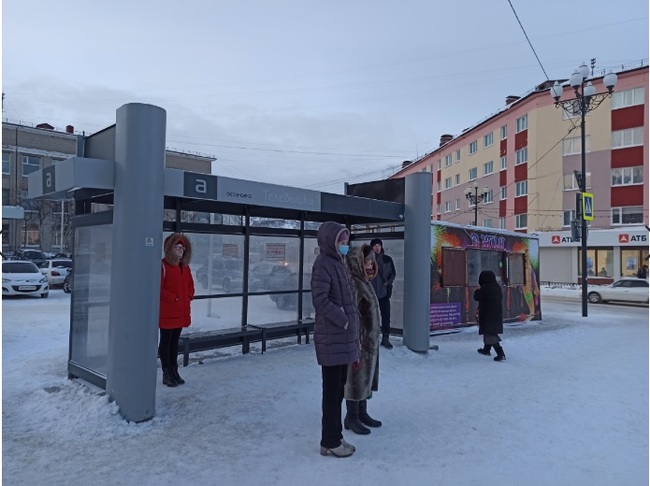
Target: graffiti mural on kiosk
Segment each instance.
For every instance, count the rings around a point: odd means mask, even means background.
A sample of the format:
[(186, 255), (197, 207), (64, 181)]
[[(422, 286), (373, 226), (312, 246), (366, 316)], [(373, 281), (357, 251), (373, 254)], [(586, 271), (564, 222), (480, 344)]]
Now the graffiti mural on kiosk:
[(434, 222), (431, 231), (431, 269), (430, 330), (441, 330), (477, 324), (474, 319), (476, 303), (473, 299), (473, 292), (478, 286), (478, 276), (482, 270), (493, 270), (503, 290), (504, 322), (518, 322), (541, 319), (541, 310), (539, 296), (539, 239), (528, 235), (487, 228), (479, 230), (449, 223)]

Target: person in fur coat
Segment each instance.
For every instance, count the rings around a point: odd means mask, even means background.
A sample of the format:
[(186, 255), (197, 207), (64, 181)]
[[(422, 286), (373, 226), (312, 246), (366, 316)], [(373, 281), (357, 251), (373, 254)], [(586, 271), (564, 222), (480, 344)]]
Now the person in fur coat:
[(352, 247), (346, 259), (348, 271), (354, 286), (356, 301), (360, 316), (359, 337), (361, 351), (359, 361), (348, 366), (348, 373), (345, 389), (345, 393), (347, 412), (344, 422), (344, 428), (363, 435), (371, 433), (367, 427), (380, 427), (383, 423), (370, 417), (367, 412), (367, 401), (371, 396), (373, 391), (378, 391), (379, 365), (379, 349), (381, 330), (381, 316), (379, 302), (370, 281), (377, 276), (378, 268), (375, 254), (371, 246), (365, 244), (359, 247)]
[(501, 287), (497, 281), (495, 273), (490, 270), (480, 272), (479, 279), (480, 288), (476, 289), (473, 297), (478, 303), (478, 313), (479, 335), (483, 335), (484, 347), (478, 349), (478, 352), (484, 355), (490, 356), (490, 348), (494, 347), (498, 355), (493, 359), (496, 361), (502, 361), (506, 359), (505, 353), (500, 343), (501, 339), (499, 336), (503, 331), (502, 291)]
[(186, 383), (179, 374), (177, 361), (179, 337), (183, 328), (188, 327), (191, 323), (190, 304), (195, 294), (194, 282), (189, 265), (191, 259), (192, 251), (190, 240), (183, 233), (173, 233), (164, 240), (164, 258), (162, 259), (159, 319), (160, 339), (158, 351), (163, 372), (163, 384), (172, 387)]

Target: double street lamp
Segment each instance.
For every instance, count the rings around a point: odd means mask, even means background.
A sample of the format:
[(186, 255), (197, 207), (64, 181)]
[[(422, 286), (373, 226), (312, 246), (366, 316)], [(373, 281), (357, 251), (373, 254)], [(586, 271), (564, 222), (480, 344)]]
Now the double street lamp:
[(489, 191), (487, 187), (483, 187), (479, 193), (478, 183), (474, 182), (473, 186), (473, 190), (468, 186), (464, 192), (466, 197), (470, 203), (474, 205), (474, 226), (478, 226), (477, 218), (478, 216), (478, 204), (484, 200), (488, 194)]
[[(589, 67), (584, 63), (574, 71), (569, 80), (569, 84), (574, 91), (576, 98), (564, 101), (560, 100), (564, 90), (562, 86), (557, 80), (550, 89), (550, 93), (555, 102), (555, 107), (562, 107), (571, 118), (579, 113), (581, 120), (581, 168), (580, 177), (576, 176), (581, 197), (586, 191), (586, 142), (585, 119), (587, 113), (595, 109), (607, 98), (611, 96), (617, 81), (617, 74), (610, 73), (604, 76), (602, 81), (608, 92), (596, 93), (596, 87), (587, 79), (589, 75)], [(588, 276), (587, 269), (587, 222), (582, 202), (584, 198), (576, 198), (576, 219), (581, 225), (581, 267), (582, 301), (582, 316), (587, 318), (587, 280)]]

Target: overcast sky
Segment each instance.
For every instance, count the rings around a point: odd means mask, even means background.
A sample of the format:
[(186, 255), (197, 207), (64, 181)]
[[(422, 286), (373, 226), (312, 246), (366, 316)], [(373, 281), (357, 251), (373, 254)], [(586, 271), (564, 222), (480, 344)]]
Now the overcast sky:
[(167, 110), (167, 147), (216, 156), (215, 174), (341, 193), (344, 183), (385, 178), (391, 169), (437, 148), (441, 133), (456, 134), (502, 108), (507, 94), (522, 95), (546, 79), (568, 78), (576, 65), (596, 57), (596, 72), (648, 63), (648, 0), (622, 0), (605, 5), (586, 0), (548, 0), (544, 2), (510, 0), (544, 67), (537, 62), (508, 0), (458, 0), (454, 2), (365, 0), (317, 2), (301, 0), (205, 0), (171, 1), (115, 0), (107, 2), (32, 0), (3, 0), (2, 5), (2, 47), (3, 119), (28, 123), (47, 122), (61, 130), (68, 124), (89, 134), (115, 123), (115, 109), (130, 102), (152, 103)]

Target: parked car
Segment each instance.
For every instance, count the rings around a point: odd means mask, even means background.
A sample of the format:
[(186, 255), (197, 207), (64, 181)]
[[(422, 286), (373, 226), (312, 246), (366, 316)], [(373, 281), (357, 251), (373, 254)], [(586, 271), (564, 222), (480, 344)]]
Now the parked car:
[[(243, 260), (232, 258), (215, 257), (212, 262), (211, 282), (213, 286), (222, 288), (225, 293), (237, 292), (241, 292), (243, 288)], [(201, 284), (204, 289), (208, 288), (209, 281), (208, 276), (208, 265), (203, 265), (196, 273), (196, 280)]]
[(72, 267), (66, 276), (63, 283), (63, 291), (66, 293), (70, 293), (72, 292), (72, 288), (73, 282), (72, 283), (73, 275), (73, 270)]
[(31, 261), (2, 261), (2, 290), (3, 296), (27, 295), (32, 296), (39, 296), (43, 298), (47, 298), (49, 294), (49, 286), (47, 277), (43, 275), (37, 266)]
[(20, 250), (16, 251), (14, 255), (14, 259), (21, 260), (27, 260), (32, 262), (36, 264), (37, 266), (40, 265), (48, 259), (47, 255), (41, 251), (37, 250), (25, 249), (27, 250)]
[(622, 302), (643, 303), (649, 304), (649, 293), (650, 289), (648, 279), (642, 279), (634, 277), (625, 277), (607, 286), (589, 287), (587, 296), (590, 303), (596, 303), (614, 301)]
[(53, 287), (58, 285), (62, 285), (65, 279), (72, 267), (72, 260), (68, 259), (53, 259), (51, 260), (47, 260), (40, 265), (41, 272), (47, 276), (50, 287)]
[(291, 275), (292, 271), (288, 265), (268, 262), (263, 262), (254, 266), (249, 273), (249, 290), (253, 291), (262, 290), (283, 290), (281, 287), (289, 275)]

